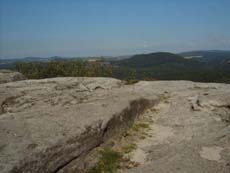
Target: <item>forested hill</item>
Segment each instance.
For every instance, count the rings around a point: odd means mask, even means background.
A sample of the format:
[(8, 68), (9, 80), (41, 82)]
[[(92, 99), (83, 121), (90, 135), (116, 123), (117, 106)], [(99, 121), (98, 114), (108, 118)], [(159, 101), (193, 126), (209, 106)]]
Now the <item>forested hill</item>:
[(204, 55), (200, 55), (200, 53), (194, 54), (190, 53), (184, 54), (175, 54), (164, 52), (160, 52), (156, 53), (144, 54), (135, 55), (128, 59), (121, 60), (113, 62), (114, 68), (114, 76), (118, 78), (127, 78), (127, 77), (136, 79), (165, 80), (189, 80), (203, 82), (219, 82), (230, 83), (230, 60), (227, 55), (217, 56), (217, 54), (221, 54), (216, 52), (209, 58), (207, 52), (204, 57)]
[(161, 65), (177, 64), (186, 65), (197, 65), (197, 66), (201, 65), (201, 62), (191, 59), (186, 59), (183, 57), (179, 55), (171, 53), (163, 52), (156, 52), (158, 53), (143, 54), (135, 55), (128, 59), (121, 60), (116, 62), (116, 64), (123, 66), (131, 67), (136, 68), (147, 68), (156, 66)]
[(178, 54), (186, 58), (197, 60), (201, 62), (204, 62), (209, 64), (210, 65), (218, 65), (223, 64), (229, 61), (230, 61), (230, 51), (213, 50), (208, 50), (210, 51), (197, 51), (185, 52)]

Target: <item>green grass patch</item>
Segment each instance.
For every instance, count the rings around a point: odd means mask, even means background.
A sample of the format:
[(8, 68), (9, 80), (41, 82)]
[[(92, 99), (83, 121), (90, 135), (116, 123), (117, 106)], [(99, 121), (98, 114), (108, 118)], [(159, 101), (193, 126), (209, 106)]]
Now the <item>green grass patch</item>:
[(119, 168), (119, 163), (121, 162), (122, 158), (122, 154), (109, 148), (106, 148), (100, 152), (100, 156), (98, 165), (90, 169), (87, 173), (116, 173), (118, 166)]

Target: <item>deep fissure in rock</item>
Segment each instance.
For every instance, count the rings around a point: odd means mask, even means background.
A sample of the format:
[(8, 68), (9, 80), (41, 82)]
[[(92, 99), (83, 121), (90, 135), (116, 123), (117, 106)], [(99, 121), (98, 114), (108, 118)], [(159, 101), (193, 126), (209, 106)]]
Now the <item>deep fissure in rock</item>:
[[(90, 130), (90, 134), (88, 130), (80, 136), (66, 140), (65, 144), (60, 144), (51, 148), (47, 149), (45, 153), (37, 153), (36, 156), (32, 156), (32, 158), (28, 158), (12, 170), (13, 173), (21, 173), (19, 172), (27, 173), (31, 172), (36, 173), (45, 173), (43, 172), (52, 173), (56, 173), (65, 167), (73, 161), (86, 155), (95, 148), (99, 146), (110, 138), (114, 136), (119, 135), (128, 129), (133, 123), (136, 118), (146, 109), (156, 104), (158, 101), (149, 100), (140, 98), (140, 99), (131, 101), (128, 108), (126, 108), (118, 114), (114, 115), (112, 119), (108, 121), (107, 125), (103, 129), (97, 128), (99, 131), (92, 128)], [(66, 154), (69, 154), (69, 158), (65, 158)], [(84, 145), (90, 142), (90, 146)], [(55, 165), (55, 170), (51, 165)], [(80, 160), (80, 162), (84, 162), (84, 160)], [(100, 128), (101, 124), (98, 125)], [(29, 162), (26, 160), (30, 160)]]

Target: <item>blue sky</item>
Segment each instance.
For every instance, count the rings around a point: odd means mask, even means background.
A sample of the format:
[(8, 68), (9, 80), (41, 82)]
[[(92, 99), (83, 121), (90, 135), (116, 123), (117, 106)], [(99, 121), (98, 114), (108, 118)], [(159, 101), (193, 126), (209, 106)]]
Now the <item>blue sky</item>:
[(0, 0), (0, 57), (9, 58), (17, 57), (36, 56), (46, 57), (51, 56), (90, 56), (113, 55), (120, 55), (161, 51), (165, 51), (178, 52), (190, 50), (213, 49), (230, 49), (230, 0)]

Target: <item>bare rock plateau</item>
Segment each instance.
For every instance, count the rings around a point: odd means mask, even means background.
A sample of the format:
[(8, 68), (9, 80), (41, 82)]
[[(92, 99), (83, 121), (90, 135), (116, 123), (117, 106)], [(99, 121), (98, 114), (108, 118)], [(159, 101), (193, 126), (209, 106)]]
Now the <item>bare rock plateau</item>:
[[(61, 171), (75, 160), (84, 170), (84, 158), (95, 148), (101, 145), (111, 138), (120, 135), (130, 128), (135, 121), (142, 116), (149, 116), (152, 120), (149, 124), (148, 137), (135, 141), (137, 147), (130, 154), (131, 159), (140, 164), (136, 167), (120, 171), (131, 173), (217, 173), (230, 173), (230, 85), (226, 84), (206, 83), (196, 83), (188, 81), (141, 81), (135, 84), (128, 85), (119, 80), (110, 78), (77, 78), (68, 77), (37, 80), (27, 80), (4, 83), (0, 84), (0, 173), (55, 173)], [(13, 81), (4, 79), (0, 74), (0, 81)], [(71, 172), (83, 172), (76, 169)], [(147, 115), (146, 110), (150, 110)]]

